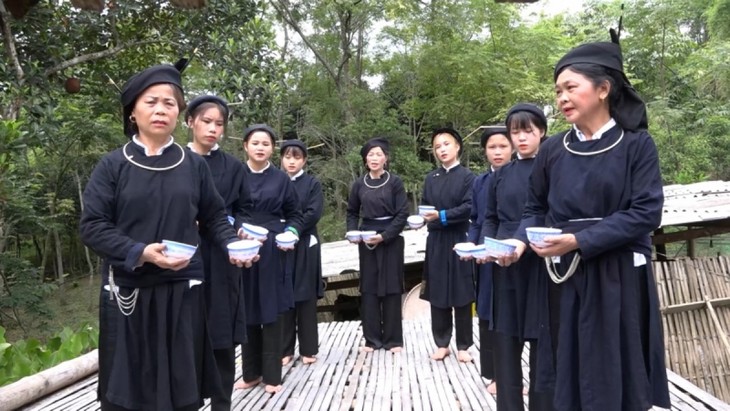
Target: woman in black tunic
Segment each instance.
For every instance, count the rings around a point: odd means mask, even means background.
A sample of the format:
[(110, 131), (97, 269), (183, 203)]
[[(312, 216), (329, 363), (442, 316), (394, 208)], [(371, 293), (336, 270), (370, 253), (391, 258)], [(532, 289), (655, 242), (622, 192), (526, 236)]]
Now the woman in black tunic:
[[(235, 371), (235, 346), (246, 342), (246, 327), (244, 297), (242, 289), (242, 270), (226, 262), (227, 250), (215, 244), (208, 233), (201, 231), (201, 252), (204, 264), (205, 280), (205, 292), (209, 329), (217, 365), (221, 378), (223, 389), (223, 397), (215, 396), (211, 398), (211, 410), (230, 410)], [(227, 122), (229, 110), (226, 101), (214, 95), (204, 95), (193, 99), (188, 105), (185, 117), (187, 125), (192, 132), (192, 142), (188, 143), (188, 149), (204, 158), (210, 168), (217, 191), (223, 198), (228, 216), (233, 219), (235, 227), (240, 227), (241, 223), (248, 220), (251, 203), (248, 185), (241, 161), (220, 149), (218, 143), (222, 137)]]
[(466, 241), (472, 203), (472, 189), (475, 176), (469, 169), (461, 165), (459, 159), (462, 149), (462, 138), (456, 130), (449, 128), (440, 128), (432, 134), (433, 154), (442, 165), (426, 176), (421, 204), (433, 206), (437, 209), (424, 214), (429, 233), (427, 238), (423, 277), (425, 285), (421, 298), (430, 301), (432, 321), (432, 331), (437, 349), (430, 357), (435, 360), (442, 360), (451, 353), (448, 348), (452, 335), (452, 324), (456, 324), (456, 343), (459, 361), (468, 362), (472, 360), (467, 350), (473, 344), (472, 327), (472, 305), (475, 297), (474, 268), (472, 262), (460, 260), (453, 250), (455, 244)]
[(408, 214), (406, 193), (401, 179), (387, 170), (389, 158), (389, 142), (382, 138), (375, 138), (365, 143), (360, 152), (368, 173), (353, 182), (348, 200), (347, 215), (347, 230), (377, 231), (377, 235), (367, 241), (358, 242), (360, 269), (361, 316), (365, 345), (362, 349), (367, 352), (382, 348), (395, 352), (401, 351), (403, 344), (402, 319), (402, 295), (404, 291), (404, 239), (400, 234), (406, 223)]
[(559, 410), (648, 410), (654, 405), (669, 409), (670, 405), (664, 358), (665, 354), (657, 293), (652, 270), (650, 233), (660, 224), (663, 204), (663, 190), (656, 147), (648, 132), (645, 105), (624, 75), (621, 51), (614, 34), (614, 42), (584, 44), (572, 50), (559, 61), (555, 69), (555, 85), (558, 106), (573, 127), (547, 140), (542, 146), (530, 179), (530, 191), (523, 221), (516, 234), (517, 253), (503, 263), (510, 263), (523, 252), (527, 243), (525, 228), (532, 226), (552, 226), (562, 228), (563, 233), (550, 240), (547, 248), (529, 247), (540, 256), (559, 260), (546, 260), (551, 276), (559, 285), (559, 328), (555, 336), (557, 345), (555, 406)]
[[(124, 85), (121, 98), (124, 109), (124, 129), (131, 142), (103, 157), (93, 172), (83, 194), (84, 208), (80, 223), (81, 241), (103, 257), (100, 312), (99, 365), (98, 394), (102, 410), (197, 410), (203, 398), (220, 392), (221, 388), (206, 327), (203, 294), (199, 285), (205, 278), (199, 251), (190, 259), (167, 257), (162, 239), (197, 245), (199, 238), (197, 222), (215, 244), (222, 247), (238, 238), (227, 220), (224, 204), (216, 189), (206, 162), (175, 143), (171, 135), (176, 125), (180, 108), (184, 106), (179, 70), (169, 65), (151, 67), (134, 76)], [(240, 265), (245, 262), (230, 260)]]
[(284, 346), (282, 364), (287, 365), (293, 357), (297, 336), (299, 340), (299, 351), (304, 364), (315, 363), (318, 350), (317, 313), (317, 300), (323, 297), (323, 287), (320, 242), (317, 230), (317, 224), (322, 216), (324, 201), (320, 182), (313, 176), (304, 170), (308, 158), (306, 146), (301, 140), (284, 140), (280, 149), (282, 169), (287, 173), (297, 192), (302, 212), (302, 232), (293, 254), (287, 256), (287, 263), (293, 268), (294, 296), (295, 307), (284, 314), (282, 322), (283, 340)]
[(251, 222), (269, 230), (268, 238), (264, 241), (259, 253), (260, 261), (244, 274), (244, 286), (248, 342), (242, 346), (242, 382), (236, 384), (234, 388), (243, 389), (252, 388), (263, 380), (266, 392), (273, 393), (281, 390), (282, 348), (281, 315), (295, 307), (292, 272), (285, 267), (285, 252), (277, 247), (275, 236), (288, 230), (298, 237), (302, 230), (301, 206), (293, 184), (287, 174), (270, 163), (276, 137), (272, 128), (263, 124), (254, 124), (244, 131), (244, 146), (248, 159), (244, 165), (252, 201)]
[[(538, 342), (546, 318), (548, 282), (538, 256), (532, 252), (523, 256), (519, 263), (506, 267), (495, 266), (493, 274), (493, 315), (495, 372), (497, 383), (497, 406), (500, 410), (515, 411), (524, 409), (523, 391), (522, 354), (525, 342), (530, 342), (530, 377), (529, 410), (552, 410), (552, 392), (541, 387), (537, 388)], [(481, 237), (504, 239), (512, 238), (520, 224), (528, 190), (528, 181), (542, 139), (546, 134), (547, 120), (541, 109), (531, 104), (522, 103), (514, 106), (507, 112), (506, 125), (513, 145), (516, 149), (517, 159), (496, 171), (490, 180), (486, 192), (487, 201)], [(547, 352), (551, 358), (549, 344)]]
[[(468, 235), (468, 241), (478, 245), (484, 241), (481, 232), (486, 210), (486, 205), (488, 194), (486, 189), (495, 171), (499, 169), (510, 161), (513, 149), (505, 126), (490, 126), (485, 129), (480, 138), (480, 146), (489, 166), (486, 171), (475, 178), (472, 190), (472, 205)], [(479, 319), (480, 351), (480, 363), (481, 377), (491, 380), (486, 390), (492, 395), (496, 394), (496, 384), (494, 372), (494, 332), (490, 329), (493, 322), (492, 310), (493, 270), (492, 263), (485, 263), (477, 266), (476, 291), (476, 309)]]

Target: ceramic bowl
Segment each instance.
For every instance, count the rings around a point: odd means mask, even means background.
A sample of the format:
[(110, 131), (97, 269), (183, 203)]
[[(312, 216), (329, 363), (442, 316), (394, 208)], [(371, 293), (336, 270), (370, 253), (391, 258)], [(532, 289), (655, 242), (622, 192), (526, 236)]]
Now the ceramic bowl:
[(261, 246), (260, 242), (256, 240), (240, 240), (231, 243), (227, 245), (228, 250), (231, 257), (241, 260), (249, 260), (255, 257), (258, 253)]
[(502, 257), (512, 254), (516, 250), (516, 246), (488, 237), (484, 237), (484, 244), (487, 255), (497, 258)]
[(526, 233), (529, 241), (534, 245), (541, 248), (549, 245), (545, 243), (545, 239), (562, 233), (561, 229), (541, 227), (530, 227), (526, 229)]
[(376, 235), (377, 235), (377, 232), (375, 231), (362, 231), (361, 234), (361, 238), (363, 241), (367, 241), (369, 240)]
[(476, 246), (473, 243), (469, 242), (465, 242), (463, 243), (459, 243), (455, 244), (454, 249), (455, 252), (461, 257), (473, 257), (472, 253)]
[(407, 222), (410, 228), (415, 230), (420, 228), (424, 226), (425, 222), (424, 218), (422, 216), (418, 215), (413, 215), (408, 217)]
[(490, 255), (487, 251), (487, 246), (483, 244), (479, 244), (481, 245), (475, 245), (472, 251), (471, 252), (472, 257), (476, 259), (484, 259), (486, 258)]
[(352, 231), (348, 231), (346, 234), (346, 239), (353, 242), (359, 241), (362, 239), (361, 236), (361, 231), (354, 230)]
[(418, 208), (418, 212), (420, 216), (424, 216), (425, 213), (429, 211), (434, 211), (437, 209), (433, 206), (427, 205), (419, 205)]
[(162, 240), (162, 242), (166, 247), (164, 253), (167, 257), (185, 259), (190, 259), (195, 254), (197, 247), (192, 245), (187, 244), (173, 241), (169, 240)]
[(298, 240), (296, 235), (290, 231), (286, 231), (276, 235), (275, 240), (278, 247), (285, 249), (292, 249)]
[(245, 223), (241, 225), (244, 233), (256, 240), (262, 241), (266, 240), (269, 230), (263, 227), (258, 226), (251, 224)]

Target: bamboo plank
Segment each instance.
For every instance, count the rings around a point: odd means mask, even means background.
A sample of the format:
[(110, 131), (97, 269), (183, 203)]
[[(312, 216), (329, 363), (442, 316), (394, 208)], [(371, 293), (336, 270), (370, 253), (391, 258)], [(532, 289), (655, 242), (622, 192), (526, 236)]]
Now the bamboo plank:
[[(338, 409), (342, 400), (342, 394), (346, 388), (347, 378), (353, 370), (357, 358), (358, 330), (358, 323), (352, 322), (344, 329), (341, 348), (335, 363), (339, 365), (335, 369), (330, 381), (327, 385), (328, 389), (324, 392), (322, 402), (318, 410)], [(318, 411), (316, 407), (312, 411)]]

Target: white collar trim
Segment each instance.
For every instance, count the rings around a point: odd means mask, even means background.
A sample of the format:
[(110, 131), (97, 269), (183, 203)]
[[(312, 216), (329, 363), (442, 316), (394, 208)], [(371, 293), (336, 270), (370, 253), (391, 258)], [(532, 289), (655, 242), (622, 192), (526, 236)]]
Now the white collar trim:
[[(616, 126), (616, 122), (613, 118), (609, 118), (611, 119), (603, 126), (593, 134), (591, 140), (599, 140), (602, 136), (604, 134), (611, 129)], [(578, 129), (574, 123), (573, 127), (580, 142), (581, 141), (586, 141), (586, 137), (584, 133)]]
[(132, 141), (137, 145), (143, 148), (146, 156), (150, 156), (161, 155), (169, 147), (175, 142), (171, 135), (168, 142), (157, 150), (157, 152), (151, 154), (147, 146), (142, 143), (138, 138), (136, 134), (132, 136)]

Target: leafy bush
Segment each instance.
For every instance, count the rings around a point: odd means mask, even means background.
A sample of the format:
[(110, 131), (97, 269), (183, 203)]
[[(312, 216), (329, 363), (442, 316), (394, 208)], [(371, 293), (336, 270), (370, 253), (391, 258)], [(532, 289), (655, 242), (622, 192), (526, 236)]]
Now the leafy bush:
[(98, 329), (85, 324), (75, 332), (67, 327), (44, 344), (35, 339), (21, 340), (11, 344), (5, 340), (5, 329), (0, 326), (0, 386), (14, 382), (24, 377), (54, 366), (60, 363), (77, 357), (83, 353), (90, 351), (98, 346)]

